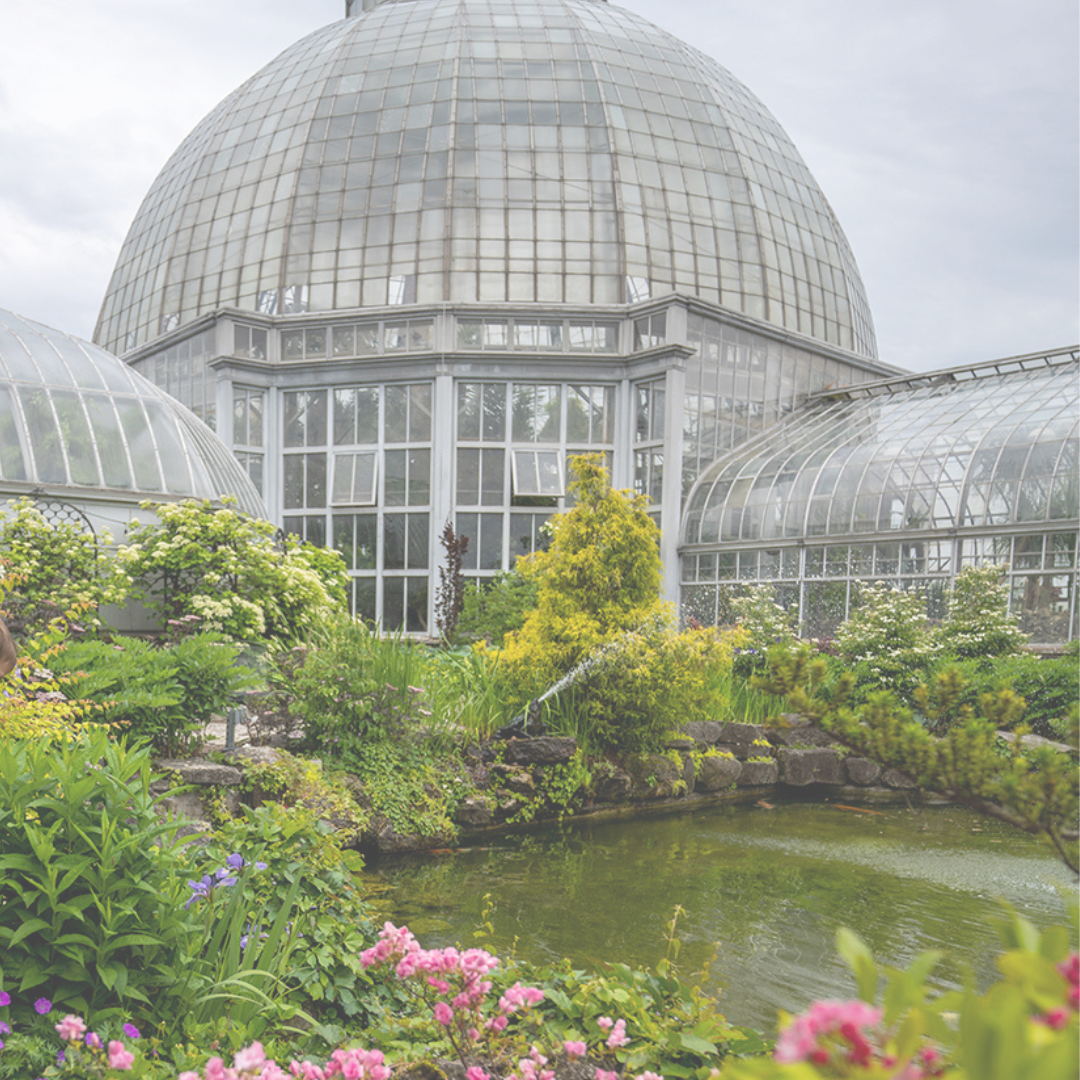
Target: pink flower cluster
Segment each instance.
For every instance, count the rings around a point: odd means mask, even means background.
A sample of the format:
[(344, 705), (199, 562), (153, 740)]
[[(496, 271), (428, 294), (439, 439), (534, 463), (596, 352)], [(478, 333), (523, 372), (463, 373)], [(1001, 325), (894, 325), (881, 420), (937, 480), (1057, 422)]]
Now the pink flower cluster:
[(1065, 1005), (1050, 1009), (1038, 1019), (1056, 1032), (1062, 1030), (1068, 1025), (1071, 1016), (1080, 1009), (1080, 953), (1073, 952), (1063, 961), (1057, 965), (1057, 971), (1065, 979), (1069, 986)]
[(607, 1048), (614, 1050), (628, 1045), (630, 1039), (625, 1035), (626, 1021), (621, 1018), (614, 1022), (610, 1017), (602, 1016), (596, 1021), (602, 1030), (610, 1032), (606, 1041)]
[[(62, 1040), (69, 1043), (77, 1043), (81, 1040), (85, 1046), (93, 1050), (103, 1049), (100, 1037), (95, 1032), (89, 1032), (86, 1024), (82, 1017), (75, 1015), (67, 1015), (54, 1027)], [(107, 1047), (107, 1055), (109, 1067), (121, 1071), (130, 1071), (134, 1063), (134, 1055), (118, 1040), (110, 1040)]]
[(877, 1027), (881, 1023), (882, 1011), (861, 1001), (842, 1002), (826, 1000), (813, 1002), (808, 1010), (793, 1018), (778, 1038), (774, 1052), (774, 1059), (785, 1064), (807, 1060), (817, 1064), (825, 1064), (833, 1056), (821, 1040), (828, 1036), (838, 1036), (839, 1050), (852, 1065), (868, 1065), (873, 1055), (873, 1047), (865, 1033), (865, 1029)]
[[(404, 980), (416, 980), (422, 995), (430, 1000), (431, 990), (442, 998), (433, 1004), (432, 1014), (435, 1021), (448, 1029), (457, 1022), (471, 1043), (480, 1040), (481, 1009), (493, 983), (485, 977), (498, 966), (498, 958), (478, 947), (462, 951), (452, 947), (430, 950), (423, 949), (407, 927), (396, 927), (387, 921), (376, 945), (362, 953), (360, 959), (365, 967), (394, 962), (395, 975)], [(519, 981), (499, 998), (498, 1014), (483, 1021), (482, 1026), (487, 1032), (501, 1033), (508, 1025), (508, 1017), (523, 1008), (539, 1003), (543, 998), (543, 990), (522, 986)], [(487, 1080), (478, 1076), (469, 1080)]]
[(390, 1080), (390, 1070), (384, 1063), (384, 1056), (380, 1051), (359, 1049), (335, 1050), (323, 1067), (308, 1061), (292, 1061), (287, 1071), (266, 1056), (262, 1044), (256, 1041), (235, 1055), (232, 1067), (226, 1067), (221, 1057), (210, 1058), (202, 1076), (192, 1071), (181, 1073), (177, 1080), (337, 1080)]

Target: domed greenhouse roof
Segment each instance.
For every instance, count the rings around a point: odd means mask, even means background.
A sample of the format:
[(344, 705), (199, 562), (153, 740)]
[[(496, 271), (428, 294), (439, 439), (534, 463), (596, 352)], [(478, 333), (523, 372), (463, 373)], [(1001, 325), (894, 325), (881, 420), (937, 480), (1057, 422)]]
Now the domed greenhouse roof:
[(398, 303), (486, 302), (616, 304), (674, 292), (692, 295), (871, 358), (877, 353), (869, 310), (852, 253), (830, 206), (786, 134), (757, 98), (715, 61), (631, 13), (595, 0), (405, 0), (383, 4), (312, 33), (260, 70), (202, 121), (163, 167), (130, 228), (105, 299), (94, 338), (116, 352), (128, 351), (223, 305), (270, 314), (348, 309)]
[(226, 494), (235, 495), (242, 510), (264, 518), (265, 510), (253, 483), (218, 437), (189, 411), (102, 348), (0, 309), (0, 489), (19, 494), (43, 487), (50, 493), (111, 492), (133, 501), (139, 498), (192, 497), (215, 500)]

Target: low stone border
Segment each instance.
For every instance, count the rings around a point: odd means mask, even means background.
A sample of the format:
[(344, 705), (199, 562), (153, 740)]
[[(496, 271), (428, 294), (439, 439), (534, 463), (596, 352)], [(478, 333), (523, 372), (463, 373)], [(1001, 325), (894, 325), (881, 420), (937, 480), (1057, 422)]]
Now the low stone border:
[[(613, 755), (591, 764), (595, 780), (590, 797), (573, 808), (573, 818), (599, 818), (690, 811), (717, 805), (747, 803), (795, 796), (879, 803), (905, 801), (916, 786), (909, 777), (851, 753), (803, 717), (787, 713), (777, 725), (693, 721), (659, 753)], [(536, 801), (549, 771), (570, 763), (578, 747), (573, 738), (543, 736), (472, 746), (466, 750), (479, 791), (459, 806), (456, 822), (464, 837), (529, 830), (558, 818), (558, 808), (532, 805), (533, 813), (521, 813)], [(274, 749), (243, 746), (232, 752), (228, 765), (202, 759), (157, 761), (157, 767), (166, 774), (152, 788), (168, 809), (191, 820), (184, 832), (196, 835), (209, 831), (210, 805), (233, 814), (240, 812), (243, 768), (250, 763), (275, 759)], [(447, 846), (448, 837), (401, 836), (385, 821), (375, 818), (357, 846), (372, 853), (416, 851)]]

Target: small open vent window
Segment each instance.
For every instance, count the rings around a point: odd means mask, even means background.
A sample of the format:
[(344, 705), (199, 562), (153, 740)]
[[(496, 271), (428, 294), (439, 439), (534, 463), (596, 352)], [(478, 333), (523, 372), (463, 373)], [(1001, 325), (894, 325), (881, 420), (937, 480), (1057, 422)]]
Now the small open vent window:
[(513, 449), (512, 454), (512, 474), (514, 494), (520, 496), (536, 496), (561, 497), (564, 493), (563, 471), (560, 452), (556, 450), (526, 449)]
[(376, 504), (377, 482), (377, 452), (372, 450), (356, 452), (339, 452), (334, 454), (334, 466), (332, 492), (332, 504), (338, 506), (371, 506)]

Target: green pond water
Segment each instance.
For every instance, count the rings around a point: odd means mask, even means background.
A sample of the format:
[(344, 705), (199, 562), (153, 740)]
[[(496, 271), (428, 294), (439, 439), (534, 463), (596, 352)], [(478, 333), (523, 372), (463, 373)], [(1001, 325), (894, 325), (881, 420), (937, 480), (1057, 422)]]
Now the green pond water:
[(696, 972), (716, 953), (709, 979), (730, 1021), (773, 1030), (778, 1007), (798, 1012), (813, 997), (854, 997), (853, 983), (834, 949), (835, 930), (846, 925), (864, 937), (880, 962), (903, 967), (923, 949), (940, 948), (948, 955), (935, 973), (938, 987), (958, 985), (969, 968), (983, 986), (992, 981), (1002, 898), (1040, 927), (1065, 920), (1064, 896), (1075, 894), (1075, 880), (1038, 839), (960, 808), (877, 807), (878, 813), (860, 813), (821, 803), (776, 803), (773, 807), (719, 808), (669, 816), (568, 824), (564, 828), (432, 856), (381, 858), (364, 875), (377, 892), (381, 916), (409, 926), (426, 947), (472, 943), (489, 893), (495, 934), (484, 946), (542, 964), (568, 956), (576, 966), (593, 967), (610, 960), (649, 967), (664, 956), (665, 925), (680, 904), (681, 970)]

